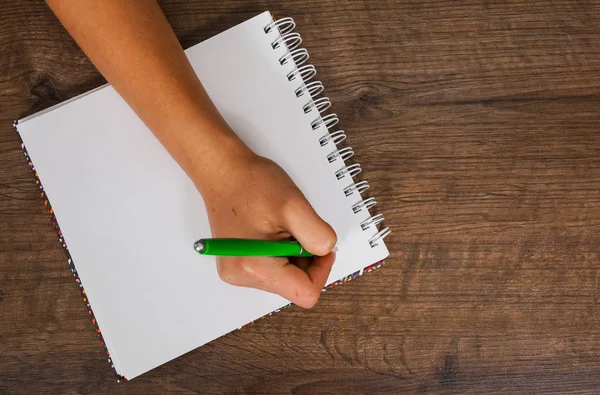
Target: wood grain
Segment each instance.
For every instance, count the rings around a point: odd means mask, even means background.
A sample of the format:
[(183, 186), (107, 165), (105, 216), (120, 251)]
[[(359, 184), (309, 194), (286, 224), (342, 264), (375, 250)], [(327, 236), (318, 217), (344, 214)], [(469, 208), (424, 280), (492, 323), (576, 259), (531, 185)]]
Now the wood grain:
[(346, 131), (373, 193), (394, 232), (387, 240), (392, 254), (383, 268), (324, 294), (317, 307), (309, 311), (293, 307), (207, 345), (126, 384), (117, 384), (97, 339), (22, 154), (11, 120), (36, 112), (105, 82), (42, 2), (5, 0), (0, 9), (0, 376), (0, 393), (153, 393), (182, 392), (217, 393), (349, 393), (496, 394), (598, 393), (600, 386), (600, 42), (600, 3), (593, 1), (404, 1), (163, 1), (161, 5), (185, 48), (269, 8), (277, 17), (292, 16)]

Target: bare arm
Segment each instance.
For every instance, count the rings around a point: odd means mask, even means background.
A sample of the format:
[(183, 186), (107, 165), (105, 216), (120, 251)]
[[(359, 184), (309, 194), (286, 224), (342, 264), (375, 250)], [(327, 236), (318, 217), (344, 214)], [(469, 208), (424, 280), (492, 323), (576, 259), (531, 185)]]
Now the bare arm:
[(231, 130), (221, 117), (200, 83), (159, 6), (154, 0), (133, 1), (113, 0), (47, 0), (48, 4), (93, 63), (152, 131), (194, 182), (206, 204), (213, 237), (231, 237), (265, 239), (285, 239), (293, 236), (310, 251), (322, 256), (312, 261), (303, 260), (291, 261), (284, 258), (217, 258), (217, 268), (222, 279), (232, 284), (257, 288), (276, 293), (303, 307), (311, 307), (317, 300), (333, 265), (334, 255), (329, 253), (335, 244), (336, 236), (332, 228), (318, 216), (292, 181), (278, 165), (251, 152)]

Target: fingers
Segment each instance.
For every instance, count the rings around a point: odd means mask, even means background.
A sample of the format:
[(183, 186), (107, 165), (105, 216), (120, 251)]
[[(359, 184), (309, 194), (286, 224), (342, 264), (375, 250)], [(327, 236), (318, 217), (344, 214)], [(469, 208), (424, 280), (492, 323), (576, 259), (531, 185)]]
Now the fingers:
[(335, 253), (331, 252), (324, 256), (315, 258), (311, 264), (306, 270), (306, 272), (314, 285), (321, 291), (326, 284), (328, 278), (332, 268), (335, 261)]
[(222, 280), (232, 285), (256, 288), (272, 292), (270, 289), (276, 280), (276, 273), (283, 267), (289, 264), (287, 258), (261, 257), (217, 257), (217, 268), (219, 276)]
[(233, 285), (252, 287), (278, 294), (291, 302), (304, 308), (312, 308), (318, 300), (332, 268), (335, 258), (335, 254), (331, 253), (321, 257), (315, 258), (304, 270), (282, 258), (229, 258), (219, 259), (218, 264), (219, 275), (225, 281)]
[(273, 285), (271, 292), (277, 293), (299, 306), (305, 308), (312, 308), (317, 302), (331, 270), (335, 259), (335, 254), (331, 253), (325, 256), (315, 258), (304, 271), (297, 266), (292, 264), (287, 264), (278, 271), (275, 276), (277, 280)]
[(321, 256), (326, 255), (332, 251), (337, 241), (337, 237), (332, 227), (324, 221), (319, 216), (310, 205), (307, 200), (302, 197), (291, 202), (287, 206), (284, 211), (284, 226), (301, 245), (308, 251), (316, 255)]

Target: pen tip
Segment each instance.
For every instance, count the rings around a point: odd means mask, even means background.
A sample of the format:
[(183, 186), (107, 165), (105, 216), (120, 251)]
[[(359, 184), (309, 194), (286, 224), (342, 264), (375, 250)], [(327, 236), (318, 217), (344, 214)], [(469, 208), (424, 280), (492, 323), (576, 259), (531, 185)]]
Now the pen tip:
[(194, 248), (198, 253), (202, 253), (205, 251), (206, 247), (206, 245), (204, 241), (203, 240), (199, 240), (194, 243)]

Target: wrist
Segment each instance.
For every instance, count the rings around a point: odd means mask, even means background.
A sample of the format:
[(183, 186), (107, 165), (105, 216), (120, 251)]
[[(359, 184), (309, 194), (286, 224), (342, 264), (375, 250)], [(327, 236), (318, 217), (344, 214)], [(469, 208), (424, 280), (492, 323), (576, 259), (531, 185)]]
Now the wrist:
[(213, 199), (223, 195), (224, 191), (231, 189), (231, 185), (237, 185), (236, 177), (243, 170), (248, 168), (248, 164), (254, 160), (257, 155), (245, 145), (241, 139), (228, 128), (224, 129), (213, 130), (209, 133), (203, 133), (196, 147), (189, 150), (188, 167), (186, 171), (205, 200)]
[(232, 178), (242, 169), (246, 168), (248, 163), (256, 156), (232, 130), (216, 111), (208, 111), (204, 108), (187, 111), (187, 115), (193, 112), (193, 116), (170, 117), (169, 122), (158, 128), (156, 135), (173, 157), (192, 180), (205, 200), (211, 196), (222, 194), (222, 190), (227, 188), (224, 184), (232, 184)]

